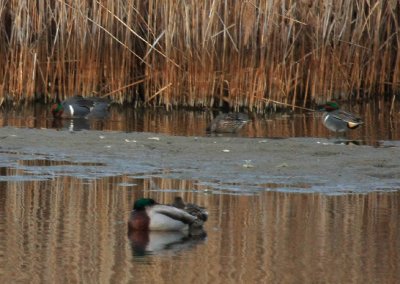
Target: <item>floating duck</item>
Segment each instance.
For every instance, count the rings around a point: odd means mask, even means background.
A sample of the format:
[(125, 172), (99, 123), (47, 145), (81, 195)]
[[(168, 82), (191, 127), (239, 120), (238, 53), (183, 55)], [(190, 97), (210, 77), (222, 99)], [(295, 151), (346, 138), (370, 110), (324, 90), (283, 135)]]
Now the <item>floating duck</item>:
[(207, 127), (207, 131), (217, 133), (234, 133), (238, 131), (248, 122), (249, 122), (249, 118), (246, 114), (240, 113), (224, 113), (226, 114), (221, 114), (211, 121), (210, 125)]
[(332, 131), (337, 132), (344, 132), (350, 129), (354, 129), (358, 127), (364, 123), (360, 118), (353, 114), (343, 110), (339, 109), (339, 105), (335, 102), (327, 102), (323, 107), (324, 113), (322, 117), (322, 122), (325, 127)]
[(158, 204), (155, 200), (148, 198), (142, 198), (135, 201), (132, 213), (128, 222), (128, 228), (130, 232), (133, 231), (189, 231), (196, 228), (202, 228), (204, 221), (182, 209), (169, 205)]
[(175, 197), (174, 201), (172, 204), (174, 207), (185, 210), (188, 213), (192, 215), (205, 222), (208, 218), (208, 213), (206, 209), (195, 204), (191, 203), (187, 203), (185, 204), (182, 198), (178, 196), (179, 197)]
[(88, 118), (92, 117), (97, 118), (104, 118), (108, 113), (109, 101), (101, 98), (91, 97), (74, 96), (62, 102), (58, 102), (51, 107), (51, 111), (54, 118), (59, 118), (63, 117), (72, 118)]

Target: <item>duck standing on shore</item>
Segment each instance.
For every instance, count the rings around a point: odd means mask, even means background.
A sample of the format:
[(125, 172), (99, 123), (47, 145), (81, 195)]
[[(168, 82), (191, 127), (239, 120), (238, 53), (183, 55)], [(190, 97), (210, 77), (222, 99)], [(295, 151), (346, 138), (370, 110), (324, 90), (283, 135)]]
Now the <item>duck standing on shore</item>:
[(335, 102), (328, 102), (321, 108), (324, 112), (322, 118), (322, 122), (325, 127), (334, 132), (344, 132), (350, 129), (354, 129), (358, 127), (364, 123), (360, 118), (353, 114), (349, 112), (339, 109), (339, 105)]
[(94, 97), (89, 97), (75, 96), (61, 102), (59, 101), (51, 107), (51, 111), (54, 118), (60, 118), (64, 117), (69, 118), (103, 118), (108, 115), (108, 110), (110, 102), (105, 99)]

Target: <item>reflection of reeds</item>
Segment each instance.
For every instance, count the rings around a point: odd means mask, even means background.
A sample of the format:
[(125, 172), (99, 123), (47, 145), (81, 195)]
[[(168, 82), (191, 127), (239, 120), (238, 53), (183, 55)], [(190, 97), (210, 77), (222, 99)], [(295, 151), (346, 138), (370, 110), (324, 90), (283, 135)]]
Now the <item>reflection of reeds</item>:
[[(398, 192), (341, 195), (337, 196), (267, 192), (251, 196), (243, 196), (224, 194), (200, 194), (189, 190), (198, 189), (192, 181), (153, 178), (152, 181), (120, 176), (95, 180), (87, 180), (68, 177), (58, 177), (53, 180), (24, 182), (18, 181), (0, 182), (0, 229), (1, 233), (0, 244), (2, 279), (7, 282), (108, 282), (125, 283), (144, 279), (149, 283), (174, 281), (178, 283), (264, 283), (289, 282), (323, 282), (333, 283), (396, 282), (399, 272), (398, 260), (399, 256), (400, 196)], [(146, 195), (164, 203), (171, 203), (175, 195), (182, 195), (185, 200), (206, 206), (210, 213), (210, 218), (207, 223), (208, 239), (204, 246), (181, 251), (179, 256), (142, 258), (133, 259), (127, 236), (126, 222), (135, 199)], [(136, 186), (122, 187), (117, 184), (134, 182)], [(10, 171), (1, 173), (6, 176), (20, 173)], [(169, 192), (173, 188), (178, 192)]]
[[(136, 110), (129, 108), (122, 108), (118, 106), (113, 106), (110, 111), (110, 118), (104, 121), (89, 121), (91, 129), (121, 131), (151, 132), (185, 136), (206, 136), (206, 126), (213, 119), (213, 114), (209, 112), (173, 111)], [(306, 112), (294, 117), (290, 115), (275, 114), (260, 116), (254, 116), (252, 121), (241, 130), (239, 135), (246, 137), (323, 137), (334, 135), (321, 124), (321, 113), (316, 112), (312, 113)], [(368, 142), (375, 142), (381, 140), (400, 140), (399, 121), (399, 109), (397, 104), (394, 113), (396, 115), (390, 116), (389, 109), (391, 105), (382, 101), (376, 101), (352, 107), (343, 105), (343, 108), (360, 115), (366, 124), (354, 131), (349, 131), (347, 134), (349, 139), (362, 139)], [(29, 107), (14, 110), (0, 117), (0, 126), (10, 126), (36, 128), (49, 128), (53, 127), (49, 109), (43, 106), (37, 108)]]
[(399, 1), (269, 1), (260, 3), (256, 1), (133, 1), (72, 1), (58, 0), (47, 2), (22, 1), (4, 2), (0, 7), (2, 29), (0, 35), (0, 99), (11, 99), (15, 102), (34, 99), (39, 94), (50, 100), (57, 91), (63, 98), (77, 93), (85, 95), (93, 93), (100, 95), (110, 94), (117, 102), (138, 102), (150, 105), (203, 107), (226, 103), (233, 108), (245, 107), (264, 112), (267, 98), (289, 104), (298, 104), (335, 98), (378, 96), (388, 93), (398, 93), (400, 89), (400, 42), (398, 17), (400, 10)]

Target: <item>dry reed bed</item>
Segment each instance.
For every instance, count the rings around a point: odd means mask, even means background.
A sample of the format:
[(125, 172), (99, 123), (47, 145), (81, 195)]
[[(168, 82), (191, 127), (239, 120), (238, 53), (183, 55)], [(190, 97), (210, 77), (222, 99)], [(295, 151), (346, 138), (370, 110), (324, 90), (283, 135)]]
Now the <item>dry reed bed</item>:
[(303, 1), (238, 1), (228, 0), (200, 1), (118, 0), (84, 1), (51, 0), (47, 1), (0, 1), (1, 30), (0, 53), (0, 100), (8, 99), (16, 103), (42, 97), (47, 101), (53, 100), (56, 92), (63, 98), (76, 94), (110, 96), (117, 102), (132, 102), (148, 105), (203, 107), (220, 106), (226, 103), (234, 109), (244, 107), (261, 113), (272, 100), (300, 106), (333, 98), (340, 99), (373, 97), (400, 93), (400, 35), (399, 30), (400, 5), (397, 0), (379, 1), (349, 0)]

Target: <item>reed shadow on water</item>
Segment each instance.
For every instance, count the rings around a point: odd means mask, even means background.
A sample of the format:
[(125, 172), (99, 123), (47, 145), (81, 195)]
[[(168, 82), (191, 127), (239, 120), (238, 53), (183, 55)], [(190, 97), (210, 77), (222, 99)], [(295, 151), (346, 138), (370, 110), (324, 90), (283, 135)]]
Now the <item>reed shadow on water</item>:
[[(342, 105), (343, 108), (361, 116), (365, 123), (358, 128), (339, 135), (326, 129), (322, 123), (322, 113), (318, 112), (302, 111), (291, 113), (276, 113), (265, 115), (259, 115), (251, 114), (248, 122), (234, 133), (210, 133), (206, 130), (218, 115), (205, 111), (192, 111), (178, 110), (172, 111), (135, 109), (128, 106), (123, 107), (117, 106), (111, 107), (108, 117), (104, 119), (88, 119), (84, 118), (66, 119), (53, 119), (48, 105), (32, 105), (14, 110), (3, 109), (0, 115), (0, 126), (7, 126), (37, 128), (54, 128), (60, 130), (78, 131), (83, 130), (94, 130), (162, 133), (172, 135), (201, 137), (209, 135), (219, 137), (283, 138), (298, 137), (327, 137), (348, 144), (354, 144), (378, 146), (383, 145), (382, 141), (400, 140), (399, 128), (400, 120), (399, 115), (390, 116), (390, 103), (382, 104), (378, 102), (357, 106)], [(393, 113), (400, 113), (397, 105)]]
[[(358, 194), (311, 194), (269, 191), (260, 191), (254, 194), (226, 194), (210, 193), (211, 187), (197, 187), (198, 182), (189, 180), (161, 178), (133, 178), (128, 175), (113, 176), (91, 179), (62, 175), (41, 181), (33, 179), (24, 181), (18, 180), (0, 181), (0, 201), (5, 211), (0, 223), (3, 238), (9, 245), (0, 247), (0, 252), (4, 261), (0, 265), (3, 280), (26, 281), (35, 278), (39, 282), (77, 281), (82, 282), (92, 281), (127, 282), (143, 279), (152, 282), (174, 281), (181, 283), (188, 281), (229, 283), (243, 281), (247, 283), (278, 282), (318, 282), (323, 278), (326, 283), (349, 282), (395, 282), (400, 268), (397, 261), (399, 248), (399, 192), (373, 192)], [(190, 237), (181, 232), (144, 232), (128, 235), (126, 225), (133, 201), (143, 196), (151, 197), (163, 203), (171, 203), (178, 194), (188, 201), (205, 206), (210, 212), (209, 219), (205, 226), (208, 236)], [(16, 174), (8, 169), (2, 177)], [(15, 216), (19, 216), (20, 222), (15, 222)], [(26, 250), (27, 242), (32, 249)]]
[[(151, 282), (173, 281), (180, 282), (210, 281), (231, 283), (243, 280), (250, 283), (273, 282), (316, 282), (323, 279), (330, 283), (358, 281), (393, 282), (399, 273), (398, 259), (399, 243), (398, 217), (400, 183), (398, 154), (399, 144), (396, 132), (399, 123), (382, 121), (386, 114), (378, 114), (379, 120), (365, 112), (365, 124), (379, 126), (377, 131), (364, 126), (351, 133), (349, 137), (392, 137), (382, 141), (384, 147), (338, 145), (321, 124), (321, 117), (314, 114), (278, 115), (256, 118), (234, 136), (207, 136), (204, 131), (211, 118), (206, 112), (170, 112), (160, 115), (155, 112), (127, 112), (126, 116), (111, 111), (109, 119), (102, 121), (103, 130), (61, 131), (41, 126), (51, 123), (51, 119), (41, 120), (41, 112), (24, 118), (17, 114), (3, 116), (4, 127), (0, 128), (1, 146), (0, 167), (0, 200), (3, 210), (0, 229), (8, 246), (0, 246), (0, 253), (6, 261), (0, 263), (5, 280), (49, 282), (69, 281), (84, 282), (93, 281), (126, 282), (146, 279)], [(170, 204), (177, 195), (190, 202), (206, 207), (210, 217), (205, 225), (206, 237), (198, 239), (179, 234), (161, 235), (152, 233), (128, 235), (126, 225), (135, 199), (142, 197), (151, 197), (163, 204)], [(284, 139), (269, 139), (268, 135), (288, 138)], [(125, 130), (136, 126), (140, 131)], [(181, 128), (175, 125), (181, 120)]]

